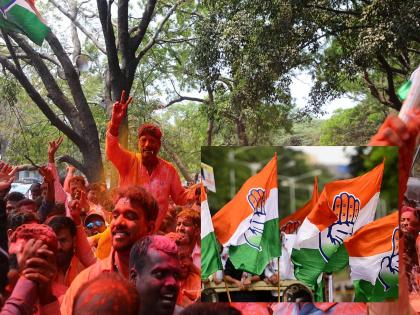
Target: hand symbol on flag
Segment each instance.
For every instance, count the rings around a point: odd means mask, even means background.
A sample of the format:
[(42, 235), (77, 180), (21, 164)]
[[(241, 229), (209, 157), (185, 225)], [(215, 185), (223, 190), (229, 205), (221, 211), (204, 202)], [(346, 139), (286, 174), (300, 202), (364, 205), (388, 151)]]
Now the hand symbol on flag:
[(250, 220), (250, 225), (248, 229), (244, 232), (245, 239), (248, 245), (257, 250), (260, 251), (262, 250), (260, 245), (261, 239), (264, 229), (265, 218), (266, 214), (265, 207), (265, 190), (261, 188), (252, 188), (249, 192), (247, 198), (250, 205), (253, 210), (253, 215)]
[(339, 219), (329, 227), (327, 232), (326, 239), (321, 237), (322, 232), (319, 235), (319, 247), (321, 254), (327, 262), (329, 259), (325, 249), (323, 247), (327, 246), (330, 247), (333, 245), (337, 247), (344, 243), (345, 239), (353, 234), (353, 229), (359, 213), (361, 205), (360, 204), (360, 200), (353, 195), (346, 192), (342, 192), (334, 197), (333, 206), (333, 210)]
[(300, 221), (288, 221), (287, 223), (282, 226), (281, 225), (280, 231), (285, 233), (286, 234), (291, 234), (296, 232), (299, 227), (300, 227), (301, 223)]
[(378, 279), (383, 286), (385, 291), (389, 290), (391, 286), (386, 279), (389, 279), (390, 274), (398, 277), (399, 267), (399, 229), (400, 228), (396, 227), (393, 232), (392, 239), (392, 252), (390, 256), (386, 256), (382, 259), (381, 264), (381, 269), (379, 274)]

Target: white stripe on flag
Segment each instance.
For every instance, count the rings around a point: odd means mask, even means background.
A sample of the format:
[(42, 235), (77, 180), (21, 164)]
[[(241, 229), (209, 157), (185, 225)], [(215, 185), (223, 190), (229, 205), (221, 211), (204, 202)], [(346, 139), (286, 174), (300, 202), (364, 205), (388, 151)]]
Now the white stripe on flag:
[(201, 206), (202, 210), (201, 213), (201, 223), (202, 221), (201, 228), (201, 239), (202, 239), (210, 233), (215, 231), (214, 230), (209, 210), (208, 201), (206, 200), (202, 202), (201, 201)]
[[(252, 217), (253, 217), (253, 213), (252, 213), (244, 219), (238, 226), (236, 230), (229, 240), (222, 246), (224, 247), (241, 245), (247, 243), (244, 235), (245, 231), (247, 231), (249, 227), (249, 223)], [(278, 188), (272, 188), (268, 197), (265, 205), (266, 211), (265, 222), (274, 219), (278, 218)]]

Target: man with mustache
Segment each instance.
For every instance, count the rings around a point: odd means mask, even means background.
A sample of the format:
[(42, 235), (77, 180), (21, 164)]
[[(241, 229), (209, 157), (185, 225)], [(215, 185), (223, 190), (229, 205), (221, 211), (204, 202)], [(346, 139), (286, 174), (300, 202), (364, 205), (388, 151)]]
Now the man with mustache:
[(106, 134), (106, 154), (108, 158), (118, 170), (119, 174), (119, 186), (134, 185), (139, 185), (143, 187), (155, 197), (159, 205), (159, 213), (154, 227), (158, 230), (168, 210), (169, 195), (177, 205), (184, 205), (188, 202), (194, 201), (199, 197), (196, 193), (198, 186), (193, 186), (189, 189), (183, 189), (179, 176), (172, 164), (162, 159), (157, 156), (161, 147), (162, 132), (158, 127), (152, 124), (144, 124), (139, 127), (138, 132), (138, 153), (128, 151), (121, 146), (118, 141), (119, 127), (127, 111), (127, 108), (132, 99), (131, 97), (125, 100), (125, 92), (123, 91), (120, 100), (114, 104), (111, 120), (108, 126), (108, 130)]
[(117, 272), (127, 279), (129, 274), (129, 257), (131, 248), (134, 243), (142, 237), (151, 233), (154, 229), (154, 223), (157, 217), (158, 209), (155, 199), (144, 188), (137, 186), (128, 186), (124, 187), (120, 187), (116, 193), (115, 204), (112, 214), (112, 220), (110, 225), (110, 229), (112, 240), (112, 247), (110, 255), (105, 259), (97, 262), (80, 273), (74, 280), (65, 295), (61, 307), (61, 315), (71, 314), (73, 306), (74, 298), (78, 290), (83, 284), (99, 275), (103, 272)]

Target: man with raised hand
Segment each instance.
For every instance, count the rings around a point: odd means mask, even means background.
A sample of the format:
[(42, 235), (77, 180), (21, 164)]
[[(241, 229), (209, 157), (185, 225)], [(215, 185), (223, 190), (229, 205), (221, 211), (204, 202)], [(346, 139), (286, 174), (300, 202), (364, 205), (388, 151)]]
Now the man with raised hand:
[(112, 238), (112, 247), (110, 255), (105, 259), (97, 262), (80, 273), (74, 280), (65, 295), (61, 307), (61, 315), (71, 314), (75, 295), (78, 290), (83, 284), (97, 276), (103, 272), (117, 272), (127, 279), (129, 274), (129, 257), (131, 248), (135, 242), (142, 237), (151, 233), (154, 229), (154, 224), (158, 210), (157, 204), (153, 197), (144, 188), (137, 186), (128, 186), (124, 187), (120, 187), (116, 195), (114, 208), (112, 212), (112, 220), (110, 225), (110, 229)]
[(132, 97), (125, 99), (125, 91), (123, 91), (120, 100), (114, 104), (111, 118), (106, 135), (106, 154), (108, 158), (118, 170), (119, 174), (119, 186), (134, 185), (140, 185), (150, 192), (156, 199), (159, 205), (159, 212), (155, 227), (157, 231), (168, 210), (169, 195), (177, 205), (184, 205), (188, 202), (197, 200), (196, 191), (198, 186), (193, 186), (189, 189), (183, 189), (179, 176), (172, 164), (162, 159), (157, 156), (161, 146), (162, 131), (158, 127), (152, 124), (144, 124), (139, 127), (138, 132), (138, 145), (139, 153), (131, 152), (123, 148), (118, 142), (119, 127), (127, 111), (127, 108), (131, 101)]

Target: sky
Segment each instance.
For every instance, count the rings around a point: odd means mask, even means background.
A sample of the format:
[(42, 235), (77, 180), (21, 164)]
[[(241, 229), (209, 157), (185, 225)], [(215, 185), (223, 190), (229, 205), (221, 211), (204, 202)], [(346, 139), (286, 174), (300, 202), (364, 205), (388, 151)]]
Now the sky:
[[(309, 93), (312, 86), (312, 80), (311, 76), (308, 72), (302, 71), (296, 74), (292, 80), (292, 83), (290, 87), (292, 96), (295, 100), (295, 102), (298, 108), (303, 108), (306, 104), (309, 97)], [(330, 118), (335, 110), (339, 108), (347, 109), (353, 107), (357, 105), (353, 100), (345, 97), (342, 97), (326, 104), (322, 107), (327, 113), (319, 118), (325, 119)]]
[[(356, 147), (330, 146), (302, 146), (298, 147), (289, 147), (298, 151), (302, 151), (310, 156), (316, 161), (320, 164), (327, 165), (346, 165), (350, 163), (350, 159), (347, 155), (352, 152), (355, 152)], [(343, 150), (345, 147), (345, 151)]]

